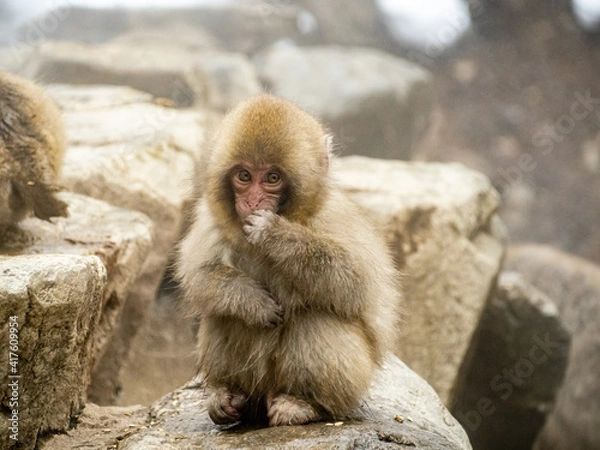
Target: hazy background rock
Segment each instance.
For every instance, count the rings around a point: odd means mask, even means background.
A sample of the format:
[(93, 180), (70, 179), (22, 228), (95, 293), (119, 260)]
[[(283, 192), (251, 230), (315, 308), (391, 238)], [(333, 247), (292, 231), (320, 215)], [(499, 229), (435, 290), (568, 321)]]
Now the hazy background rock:
[(409, 163), (397, 161), (385, 161), (355, 156), (335, 160), (336, 176), (346, 192), (376, 218), (388, 236), (394, 257), (403, 274), (405, 322), (398, 344), (397, 354), (414, 370), (429, 382), (448, 406), (455, 401), (454, 392), (463, 361), (498, 273), (504, 248), (504, 229), (496, 213), (499, 198), (487, 178), (458, 164)]
[(556, 403), (545, 424), (536, 442), (535, 448), (539, 450), (551, 449), (564, 450), (576, 448), (591, 449), (600, 448), (600, 385), (597, 380), (600, 369), (600, 267), (580, 258), (575, 257), (548, 246), (532, 245), (511, 247), (507, 256), (506, 267), (520, 272), (530, 283), (548, 294), (560, 311), (560, 316), (572, 336), (571, 351), (564, 381), (557, 395)]
[(119, 446), (125, 450), (144, 450), (193, 447), (198, 449), (229, 448), (269, 448), (278, 450), (304, 448), (354, 448), (375, 449), (396, 448), (400, 445), (415, 446), (422, 449), (471, 449), (464, 431), (443, 405), (431, 387), (397, 358), (391, 356), (385, 368), (377, 377), (361, 411), (356, 414), (355, 421), (348, 421), (332, 426), (322, 422), (304, 426), (265, 428), (254, 428), (244, 427), (240, 430), (220, 431), (209, 418), (204, 405), (204, 394), (200, 386), (201, 379), (195, 380), (158, 401), (151, 407), (151, 424), (149, 428), (138, 431), (124, 439)]
[[(50, 11), (43, 17), (25, 24), (18, 29), (17, 40), (32, 44), (41, 38), (59, 40), (70, 40), (89, 43), (101, 43), (135, 29), (160, 29), (165, 26), (168, 30), (174, 24), (189, 24), (204, 29), (229, 50), (250, 53), (280, 39), (287, 38), (313, 44), (317, 39), (315, 31), (311, 26), (304, 26), (299, 16), (300, 12), (298, 8), (281, 3), (271, 4), (258, 0), (255, 2), (217, 6), (201, 6), (189, 8), (131, 9), (120, 8), (112, 9), (100, 9), (69, 5)], [(56, 26), (44, 29), (41, 25), (50, 21), (56, 22)]]
[[(19, 410), (22, 414), (19, 424), (20, 442), (27, 448), (33, 448), (39, 433), (68, 430), (71, 415), (84, 405), (91, 375), (98, 371), (98, 363), (106, 352), (110, 341), (118, 332), (120, 317), (130, 290), (142, 268), (152, 242), (152, 222), (142, 214), (117, 208), (97, 200), (71, 193), (60, 193), (59, 198), (68, 204), (70, 217), (54, 219), (53, 224), (34, 218), (26, 219), (9, 231), (0, 253), (4, 255), (1, 260), (7, 271), (0, 269), (3, 281), (0, 285), (0, 310), (3, 318), (17, 313), (22, 328), (19, 349), (19, 373), (23, 376)], [(2, 445), (14, 445), (2, 427)], [(7, 370), (8, 362), (3, 360), (2, 370)], [(99, 268), (96, 255), (104, 266)], [(104, 375), (113, 379), (117, 373)], [(0, 358), (8, 358), (3, 351)], [(3, 395), (3, 406), (7, 399)]]
[[(48, 39), (71, 40), (90, 43), (100, 43), (134, 30), (159, 30), (166, 34), (176, 26), (179, 31), (186, 26), (204, 30), (203, 36), (212, 36), (210, 40), (229, 50), (250, 53), (283, 39), (289, 39), (304, 45), (320, 44), (369, 45), (385, 48), (390, 47), (393, 41), (383, 24), (382, 17), (375, 3), (370, 0), (357, 0), (350, 2), (339, 0), (324, 2), (313, 0), (283, 1), (247, 0), (238, 2), (222, 2), (218, 4), (201, 4), (191, 7), (174, 6), (170, 8), (101, 9), (65, 4), (47, 12), (44, 16), (30, 20), (17, 30), (17, 40), (27, 42), (35, 42), (43, 36)], [(191, 36), (195, 34), (185, 31), (183, 36)]]
[(20, 67), (19, 73), (26, 77), (52, 83), (116, 85), (129, 86), (149, 93), (157, 97), (171, 100), (175, 106), (184, 107), (192, 106), (205, 107), (225, 111), (247, 97), (262, 91), (252, 65), (243, 54), (221, 52), (214, 50), (192, 51), (177, 46), (174, 42), (158, 44), (116, 43), (93, 45), (72, 42), (50, 41), (39, 44)]
[(204, 28), (185, 20), (180, 21), (175, 20), (164, 23), (145, 27), (138, 26), (126, 32), (117, 35), (108, 41), (108, 43), (127, 46), (156, 47), (171, 47), (192, 52), (206, 50), (224, 50), (223, 44), (213, 35)]
[(332, 47), (312, 47), (306, 48), (280, 44), (254, 58), (259, 77), (270, 92), (291, 100), (321, 118), (329, 126), (340, 143), (345, 154), (357, 154), (374, 157), (393, 159), (410, 159), (412, 153), (429, 126), (434, 100), (430, 74), (425, 70), (409, 62), (377, 50), (362, 48)]
[(331, 44), (369, 46), (384, 48), (390, 47), (392, 40), (383, 25), (383, 17), (373, 0), (356, 0), (352, 1), (342, 0), (330, 0), (326, 2), (319, 0), (297, 0), (289, 3), (298, 5), (314, 16), (317, 27), (316, 31), (320, 43)]
[(466, 429), (475, 450), (530, 449), (552, 406), (566, 370), (570, 344), (570, 336), (564, 325), (556, 306), (548, 296), (526, 281), (523, 276), (515, 272), (503, 272), (499, 279), (495, 294), (487, 305), (471, 348), (472, 355), (464, 370), (464, 378), (456, 392), (452, 412)]

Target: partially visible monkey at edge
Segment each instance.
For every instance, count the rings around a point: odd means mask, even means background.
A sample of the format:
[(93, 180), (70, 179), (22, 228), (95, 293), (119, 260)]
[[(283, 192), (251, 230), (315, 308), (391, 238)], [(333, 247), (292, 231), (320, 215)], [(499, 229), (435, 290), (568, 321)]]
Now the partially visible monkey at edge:
[(268, 422), (270, 426), (295, 425), (316, 421), (348, 417), (360, 406), (370, 386), (374, 373), (395, 341), (401, 297), (398, 276), (387, 247), (364, 211), (343, 195), (330, 176), (331, 137), (321, 123), (292, 103), (269, 95), (262, 95), (242, 103), (227, 115), (217, 133), (202, 181), (205, 195), (196, 203), (194, 220), (179, 248), (177, 274), (183, 290), (186, 309), (200, 317), (198, 336), (199, 367), (204, 379), (209, 417), (217, 424), (228, 424), (240, 421)]
[(67, 215), (67, 205), (55, 197), (56, 188), (55, 183), (61, 168), (65, 145), (65, 136), (60, 111), (50, 96), (40, 87), (29, 81), (7, 73), (0, 72), (0, 239), (8, 226), (16, 223), (31, 213), (41, 219), (48, 220), (52, 217)]

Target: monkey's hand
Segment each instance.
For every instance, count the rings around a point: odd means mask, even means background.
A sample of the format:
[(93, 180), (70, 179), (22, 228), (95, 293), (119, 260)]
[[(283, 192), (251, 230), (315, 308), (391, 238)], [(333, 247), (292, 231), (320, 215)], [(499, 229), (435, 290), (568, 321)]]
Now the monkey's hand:
[(270, 229), (276, 221), (278, 216), (273, 212), (266, 210), (259, 210), (255, 211), (245, 219), (245, 225), (243, 226), (243, 230), (246, 235), (246, 238), (249, 243), (253, 245), (259, 245), (264, 241)]
[[(283, 321), (283, 309), (275, 297), (266, 293), (257, 303), (257, 309), (251, 317), (255, 318), (256, 325), (270, 328), (279, 326)], [(246, 319), (249, 320), (248, 316)]]

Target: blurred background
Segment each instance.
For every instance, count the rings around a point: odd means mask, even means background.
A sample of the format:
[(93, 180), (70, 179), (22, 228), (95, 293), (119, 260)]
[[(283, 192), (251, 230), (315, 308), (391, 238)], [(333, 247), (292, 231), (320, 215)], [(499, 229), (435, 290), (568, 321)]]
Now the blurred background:
[[(341, 155), (360, 154), (384, 158), (420, 161), (459, 162), (488, 176), (502, 199), (500, 214), (508, 230), (509, 245), (532, 243), (545, 244), (598, 266), (600, 255), (600, 0), (354, 0), (245, 0), (165, 1), (0, 0), (0, 67), (46, 83), (101, 84), (126, 84), (170, 100), (177, 107), (203, 107), (222, 113), (246, 95), (265, 89), (290, 97), (321, 117), (336, 133)], [(419, 70), (417, 87), (410, 90), (410, 110), (387, 124), (385, 114), (354, 117), (338, 122), (337, 98), (328, 98), (324, 85), (351, 91), (357, 86), (335, 86), (335, 59), (322, 61), (328, 79), (319, 77), (319, 67), (296, 66), (292, 48), (331, 46), (337, 49), (375, 49), (412, 64), (410, 70)], [(166, 281), (141, 348), (127, 365), (116, 404), (149, 403), (190, 378), (194, 372), (192, 327), (179, 324)], [(207, 51), (225, 51), (244, 56), (242, 60), (203, 67), (221, 82), (214, 93), (199, 92), (187, 85), (167, 89), (122, 68), (134, 67), (179, 67), (190, 54)], [(487, 427), (467, 428), (476, 448), (492, 448), (484, 435)], [(155, 371), (153, 364), (166, 355), (173, 357), (168, 372)], [(523, 445), (496, 448), (528, 448), (541, 424), (536, 418), (535, 431), (520, 440)], [(101, 67), (119, 67), (118, 76), (96, 68), (90, 69), (95, 59)], [(600, 346), (596, 327), (592, 358), (600, 360)], [(284, 48), (290, 53), (278, 60), (267, 52)], [(246, 73), (251, 62), (258, 75)], [(598, 291), (593, 291), (591, 302), (598, 302)], [(293, 80), (284, 86), (278, 76)], [(578, 283), (572, 276), (565, 283)]]

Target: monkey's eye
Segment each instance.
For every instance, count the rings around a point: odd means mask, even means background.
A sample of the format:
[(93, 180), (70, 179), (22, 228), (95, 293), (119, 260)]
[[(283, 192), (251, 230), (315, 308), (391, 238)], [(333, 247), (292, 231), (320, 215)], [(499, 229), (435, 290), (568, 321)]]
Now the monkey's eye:
[(249, 172), (249, 171), (242, 169), (237, 174), (238, 181), (239, 180), (243, 182), (248, 182), (251, 180), (251, 176)]
[(269, 184), (275, 184), (279, 182), (281, 178), (281, 177), (278, 173), (274, 172), (272, 172), (268, 174), (266, 180)]

